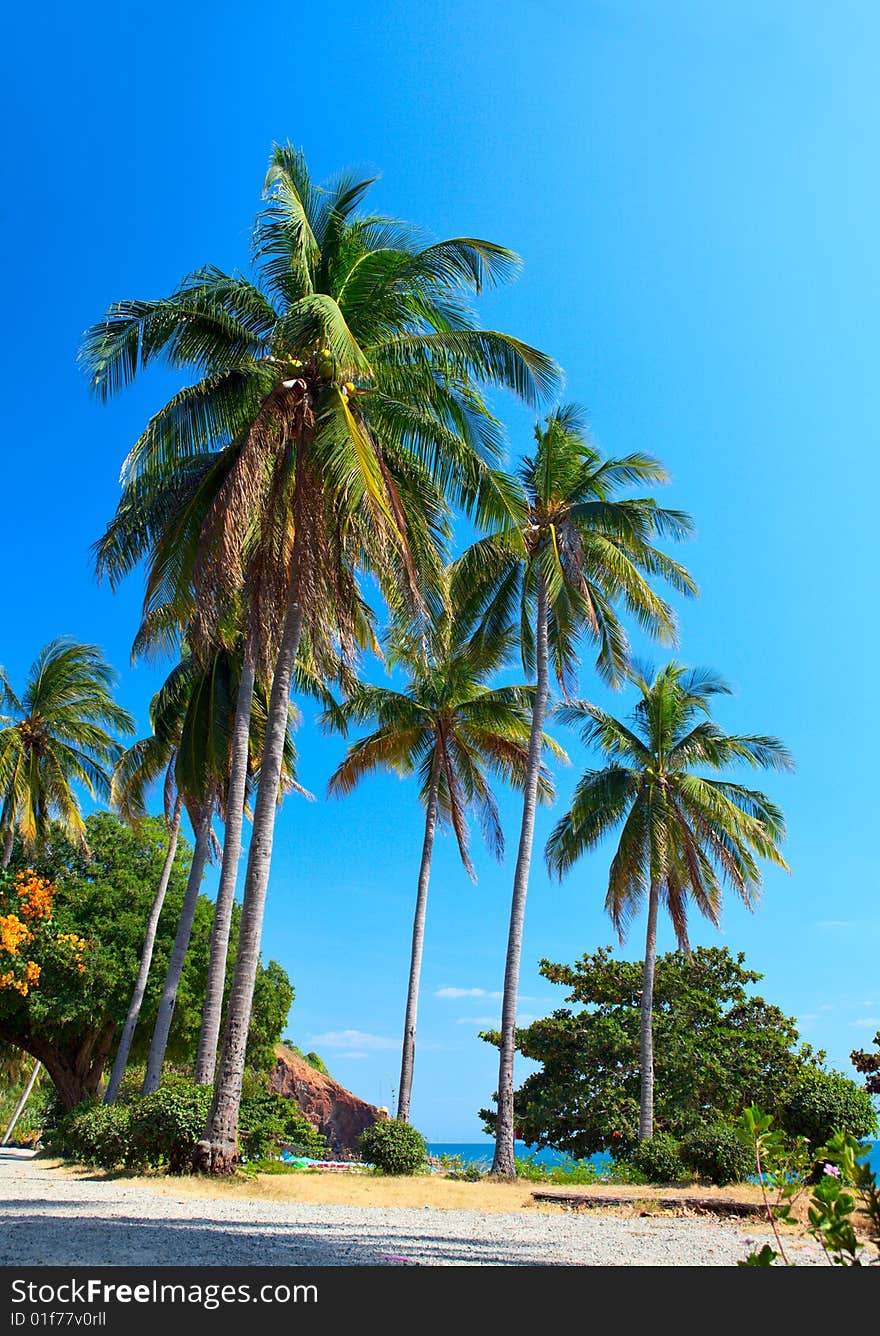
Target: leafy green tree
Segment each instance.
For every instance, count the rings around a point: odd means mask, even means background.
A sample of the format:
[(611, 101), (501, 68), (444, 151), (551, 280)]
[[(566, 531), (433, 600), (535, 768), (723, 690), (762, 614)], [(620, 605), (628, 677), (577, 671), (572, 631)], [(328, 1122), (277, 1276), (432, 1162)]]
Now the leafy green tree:
[(536, 452), (523, 460), (520, 475), (529, 505), (524, 525), (509, 520), (469, 549), (457, 564), (456, 587), (471, 594), (489, 624), (518, 614), (523, 665), (536, 680), (526, 776), (523, 788), (523, 814), (512, 894), (502, 1007), (496, 1142), (492, 1173), (514, 1178), (513, 1090), (516, 1013), (522, 939), (532, 851), (543, 730), (550, 692), (551, 667), (565, 694), (574, 686), (577, 642), (584, 635), (597, 645), (597, 669), (607, 680), (617, 682), (628, 664), (628, 646), (618, 613), (621, 607), (651, 634), (668, 641), (674, 636), (674, 618), (670, 606), (652, 590), (649, 577), (660, 577), (681, 593), (695, 593), (695, 586), (685, 569), (653, 545), (657, 534), (683, 538), (691, 528), (687, 515), (661, 508), (652, 497), (621, 497), (622, 490), (634, 485), (667, 481), (666, 471), (655, 459), (640, 453), (605, 460), (587, 441), (582, 415), (574, 405), (561, 406), (535, 429)]
[[(50, 833), (35, 869), (55, 885), (54, 929), (43, 950), (40, 938), (29, 947), (41, 969), (39, 983), (24, 996), (12, 989), (0, 990), (0, 1041), (11, 1044), (44, 1062), (63, 1108), (71, 1108), (97, 1091), (127, 1010), (140, 959), (144, 927), (166, 851), (167, 832), (161, 819), (146, 816), (136, 831), (107, 811), (86, 817), (85, 831), (90, 857), (56, 831)], [(194, 917), (191, 946), (181, 978), (167, 1052), (169, 1061), (188, 1067), (193, 1063), (201, 1021), (213, 907), (207, 897), (199, 896)], [(189, 849), (181, 839), (172, 870), (164, 912), (159, 922), (154, 958), (157, 967), (147, 987), (139, 1030), (132, 1048), (132, 1062), (143, 1062), (160, 998), (160, 985), (173, 945), (189, 870)], [(62, 939), (68, 933), (88, 943), (81, 956), (84, 972), (71, 967), (70, 950)], [(265, 1027), (256, 1050), (264, 1053), (269, 1030), (261, 1002), (260, 1016), (255, 1018), (255, 1033)], [(238, 925), (233, 921), (233, 945)]]
[[(353, 724), (376, 723), (374, 730), (353, 743), (329, 782), (328, 791), (340, 796), (351, 792), (366, 774), (389, 767), (402, 775), (418, 775), (420, 800), (425, 810), (425, 826), (417, 888), (404, 1027), (397, 1119), (408, 1122), (414, 1066), (418, 1001), (433, 843), (438, 822), (454, 831), (462, 863), (472, 880), (477, 880), (469, 852), (468, 817), (476, 814), (486, 843), (500, 861), (504, 851), (503, 830), (490, 780), (492, 776), (521, 788), (526, 775), (533, 689), (526, 686), (491, 686), (491, 679), (507, 661), (516, 642), (513, 627), (495, 627), (480, 633), (449, 603), (424, 629), (396, 634), (392, 641), (389, 666), (403, 670), (407, 680), (400, 689), (360, 684), (342, 704), (325, 713), (324, 723), (345, 731)], [(538, 781), (539, 798), (549, 802), (555, 794), (549, 776), (542, 766)], [(545, 735), (544, 745), (563, 757), (561, 750)]]
[[(312, 182), (302, 155), (288, 145), (275, 147), (255, 236), (256, 283), (206, 266), (166, 299), (118, 302), (87, 336), (82, 353), (96, 394), (106, 399), (156, 360), (199, 375), (154, 416), (129, 456), (126, 476), (144, 491), (168, 495), (190, 464), (217, 479), (215, 494), (187, 555), (198, 590), (198, 621), (208, 640), (235, 597), (244, 596), (248, 611), (247, 661), (266, 665), (272, 689), (246, 876), (237, 966), (214, 1099), (200, 1163), (222, 1173), (232, 1166), (247, 1031), (262, 928), (292, 674), (304, 632), (315, 642), (355, 621), (360, 609), (351, 578), (360, 565), (374, 570), (391, 599), (436, 567), (435, 541), (445, 535), (441, 492), (485, 518), (509, 514), (517, 499), (490, 466), (501, 449), (497, 425), (481, 397), (481, 383), (507, 386), (530, 402), (554, 385), (558, 371), (549, 358), (508, 335), (476, 328), (467, 295), (509, 275), (518, 263), (511, 251), (482, 240), (459, 238), (427, 245), (406, 225), (358, 211), (372, 182), (344, 174), (324, 188)], [(222, 451), (222, 481), (205, 456)]]
[[(657, 957), (654, 994), (654, 1039), (657, 1080), (655, 1095), (655, 1129), (679, 1139), (714, 1122), (734, 1123), (744, 1109), (756, 1101), (783, 1120), (795, 1089), (805, 1076), (819, 1070), (824, 1057), (800, 1041), (795, 1021), (753, 991), (763, 976), (745, 964), (745, 955), (715, 948), (697, 948), (689, 960), (678, 950)], [(516, 1091), (515, 1115), (518, 1134), (530, 1144), (555, 1148), (580, 1158), (602, 1151), (619, 1158), (631, 1154), (639, 1142), (642, 963), (613, 959), (610, 947), (582, 956), (573, 966), (541, 961), (541, 975), (566, 989), (569, 1004), (517, 1032), (518, 1051), (541, 1066)], [(482, 1110), (488, 1129), (494, 1130), (495, 1112)], [(484, 1036), (497, 1043), (497, 1034)]]
[(787, 868), (778, 846), (784, 835), (784, 819), (778, 806), (762, 793), (734, 782), (697, 773), (699, 767), (718, 772), (735, 764), (789, 771), (794, 763), (784, 745), (773, 737), (728, 734), (710, 718), (711, 699), (730, 690), (719, 677), (670, 662), (650, 678), (634, 671), (629, 674), (641, 697), (628, 724), (584, 701), (561, 706), (556, 713), (564, 722), (581, 727), (583, 743), (600, 751), (608, 764), (601, 770), (588, 770), (577, 785), (570, 809), (557, 823), (546, 846), (548, 867), (560, 876), (616, 829), (622, 830), (607, 879), (606, 908), (622, 940), (629, 921), (647, 900), (648, 913), (642, 991), (640, 1138), (653, 1135), (654, 1113), (653, 998), (657, 919), (661, 901), (668, 911), (682, 951), (688, 955), (687, 920), (689, 902), (714, 924), (718, 923), (725, 883), (752, 909), (762, 882), (758, 858)]
[(4, 841), (0, 869), (9, 867), (16, 833), (29, 854), (44, 840), (54, 822), (72, 839), (84, 841), (85, 831), (75, 786), (79, 785), (92, 797), (107, 797), (110, 781), (108, 770), (122, 751), (115, 735), (133, 732), (133, 718), (112, 699), (115, 675), (97, 647), (59, 637), (44, 647), (32, 667), (21, 699), (16, 695), (5, 673), (0, 668), (0, 835)]

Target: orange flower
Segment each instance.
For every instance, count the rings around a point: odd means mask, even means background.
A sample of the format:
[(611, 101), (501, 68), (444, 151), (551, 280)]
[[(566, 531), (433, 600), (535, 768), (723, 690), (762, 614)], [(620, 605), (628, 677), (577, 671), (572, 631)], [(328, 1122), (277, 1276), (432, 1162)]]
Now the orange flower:
[(13, 914), (0, 915), (0, 949), (7, 951), (11, 955), (17, 955), (22, 944), (27, 944), (33, 940), (33, 934), (17, 915)]

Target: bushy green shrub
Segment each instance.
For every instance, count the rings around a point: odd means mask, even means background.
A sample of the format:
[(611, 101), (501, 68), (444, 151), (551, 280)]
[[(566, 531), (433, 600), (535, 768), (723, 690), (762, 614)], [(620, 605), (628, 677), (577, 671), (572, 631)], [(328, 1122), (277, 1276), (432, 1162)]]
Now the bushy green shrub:
[(239, 1128), (240, 1148), (247, 1161), (273, 1156), (286, 1147), (297, 1154), (318, 1159), (328, 1156), (328, 1146), (325, 1139), (302, 1113), (295, 1101), (280, 1095), (264, 1091), (241, 1101)]
[(808, 1138), (812, 1146), (817, 1147), (825, 1142), (836, 1132), (846, 1133), (860, 1140), (872, 1136), (877, 1127), (877, 1119), (869, 1093), (847, 1077), (839, 1073), (816, 1070), (805, 1074), (797, 1084), (787, 1103), (780, 1121), (789, 1134)]
[(640, 1142), (631, 1156), (631, 1161), (639, 1173), (643, 1174), (648, 1183), (657, 1184), (675, 1183), (684, 1177), (685, 1169), (681, 1156), (679, 1143), (667, 1133), (658, 1133), (651, 1137)]
[(130, 1111), (126, 1106), (108, 1106), (93, 1098), (66, 1113), (51, 1119), (44, 1129), (44, 1140), (49, 1148), (87, 1164), (111, 1170), (128, 1166), (129, 1155)]
[(681, 1156), (685, 1166), (705, 1181), (721, 1186), (746, 1179), (755, 1172), (755, 1162), (752, 1148), (744, 1143), (734, 1128), (722, 1123), (713, 1123), (688, 1133), (681, 1143)]
[(212, 1094), (211, 1087), (198, 1086), (188, 1081), (175, 1081), (160, 1088), (131, 1107), (129, 1130), (129, 1163), (131, 1167), (167, 1168), (172, 1173), (187, 1172), (195, 1144), (203, 1132), (210, 1107)]
[(407, 1123), (391, 1119), (377, 1121), (362, 1132), (358, 1140), (358, 1149), (363, 1158), (386, 1175), (407, 1175), (415, 1173), (424, 1166), (427, 1154), (427, 1146), (421, 1134)]

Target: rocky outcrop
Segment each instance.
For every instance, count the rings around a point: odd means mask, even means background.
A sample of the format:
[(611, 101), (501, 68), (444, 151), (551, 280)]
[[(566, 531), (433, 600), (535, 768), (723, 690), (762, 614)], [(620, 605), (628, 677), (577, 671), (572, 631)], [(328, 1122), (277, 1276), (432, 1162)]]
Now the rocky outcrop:
[(275, 1045), (277, 1062), (269, 1081), (269, 1090), (295, 1100), (304, 1114), (326, 1139), (334, 1153), (338, 1155), (353, 1150), (358, 1137), (365, 1128), (388, 1116), (386, 1111), (361, 1100), (333, 1079), (311, 1067), (304, 1059), (283, 1045)]

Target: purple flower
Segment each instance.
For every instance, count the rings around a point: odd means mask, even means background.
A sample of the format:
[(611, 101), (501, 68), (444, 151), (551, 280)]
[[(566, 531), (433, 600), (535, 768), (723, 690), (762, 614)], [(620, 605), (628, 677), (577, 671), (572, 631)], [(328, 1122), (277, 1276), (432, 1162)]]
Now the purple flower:
[(826, 1163), (823, 1172), (825, 1175), (832, 1176), (840, 1179), (841, 1171), (839, 1167), (830, 1163)]

